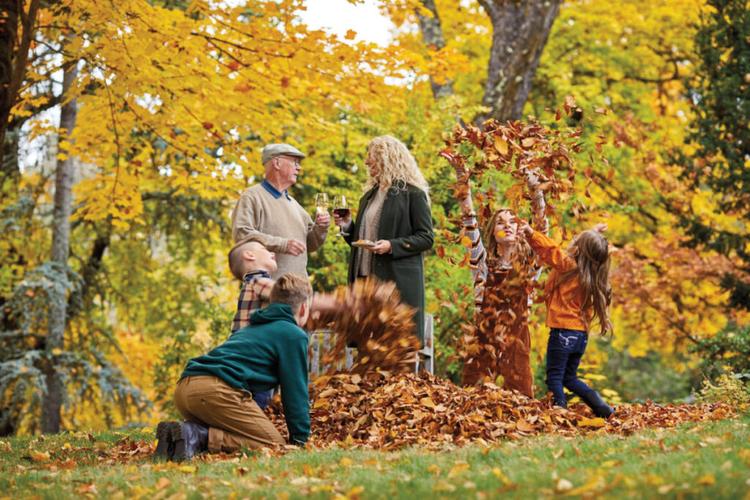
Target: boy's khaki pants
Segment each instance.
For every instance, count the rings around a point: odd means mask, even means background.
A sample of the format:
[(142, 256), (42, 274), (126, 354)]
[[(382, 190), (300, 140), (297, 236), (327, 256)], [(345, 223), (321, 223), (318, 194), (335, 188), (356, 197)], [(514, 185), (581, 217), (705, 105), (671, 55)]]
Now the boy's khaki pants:
[(208, 444), (209, 452), (233, 452), (244, 446), (253, 449), (277, 445), (283, 445), (285, 441), (264, 413), (253, 400), (251, 393), (233, 388), (215, 376), (187, 376), (178, 382), (174, 397), (176, 407), (186, 420), (200, 423), (209, 427)]

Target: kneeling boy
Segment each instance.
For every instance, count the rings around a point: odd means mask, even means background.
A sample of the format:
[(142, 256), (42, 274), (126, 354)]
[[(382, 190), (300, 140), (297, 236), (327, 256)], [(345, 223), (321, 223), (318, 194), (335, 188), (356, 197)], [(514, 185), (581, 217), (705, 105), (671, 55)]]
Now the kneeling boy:
[(175, 391), (175, 403), (186, 422), (161, 422), (157, 428), (157, 456), (178, 461), (190, 458), (199, 452), (232, 452), (243, 446), (254, 448), (284, 444), (283, 438), (251, 397), (255, 391), (267, 391), (280, 384), (282, 402), (291, 443), (303, 445), (307, 440), (310, 430), (307, 360), (308, 336), (299, 326), (305, 323), (309, 315), (312, 291), (307, 278), (285, 273), (274, 285), (270, 295), (271, 305), (252, 314), (250, 326), (237, 331), (225, 342), (207, 354), (190, 360), (183, 373)]

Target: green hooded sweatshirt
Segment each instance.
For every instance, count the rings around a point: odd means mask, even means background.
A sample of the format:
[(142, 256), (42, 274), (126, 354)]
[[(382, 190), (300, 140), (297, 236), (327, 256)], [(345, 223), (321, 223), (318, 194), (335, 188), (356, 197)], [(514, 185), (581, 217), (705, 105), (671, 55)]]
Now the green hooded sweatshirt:
[(280, 385), (282, 402), (291, 443), (304, 444), (309, 436), (310, 426), (307, 361), (308, 345), (308, 336), (296, 323), (291, 307), (285, 304), (273, 303), (251, 315), (251, 325), (236, 331), (222, 344), (205, 355), (190, 360), (180, 378), (188, 376), (214, 375), (233, 388), (252, 392), (267, 391)]

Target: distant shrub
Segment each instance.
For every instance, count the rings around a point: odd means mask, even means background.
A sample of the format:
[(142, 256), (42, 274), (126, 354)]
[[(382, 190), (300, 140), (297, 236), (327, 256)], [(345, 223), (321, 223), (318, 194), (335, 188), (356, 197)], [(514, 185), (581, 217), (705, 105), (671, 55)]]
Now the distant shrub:
[(721, 375), (730, 373), (735, 374), (746, 379), (750, 379), (750, 325), (742, 327), (731, 323), (712, 338), (702, 339), (690, 350), (699, 355), (701, 359), (700, 368), (704, 378), (711, 380), (717, 380)]
[(750, 403), (750, 393), (746, 384), (738, 376), (729, 374), (723, 374), (714, 382), (708, 379), (704, 381), (703, 386), (697, 398), (698, 402), (709, 403), (726, 403), (736, 407), (747, 407)]

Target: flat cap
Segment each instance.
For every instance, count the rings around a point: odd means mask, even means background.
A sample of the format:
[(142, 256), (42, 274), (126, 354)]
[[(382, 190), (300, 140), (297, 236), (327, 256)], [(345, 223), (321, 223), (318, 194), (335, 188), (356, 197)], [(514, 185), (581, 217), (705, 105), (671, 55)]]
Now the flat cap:
[(262, 164), (264, 164), (276, 157), (284, 155), (300, 158), (304, 158), (306, 154), (304, 154), (296, 148), (288, 144), (282, 143), (278, 143), (276, 144), (269, 144), (264, 147), (262, 151)]

